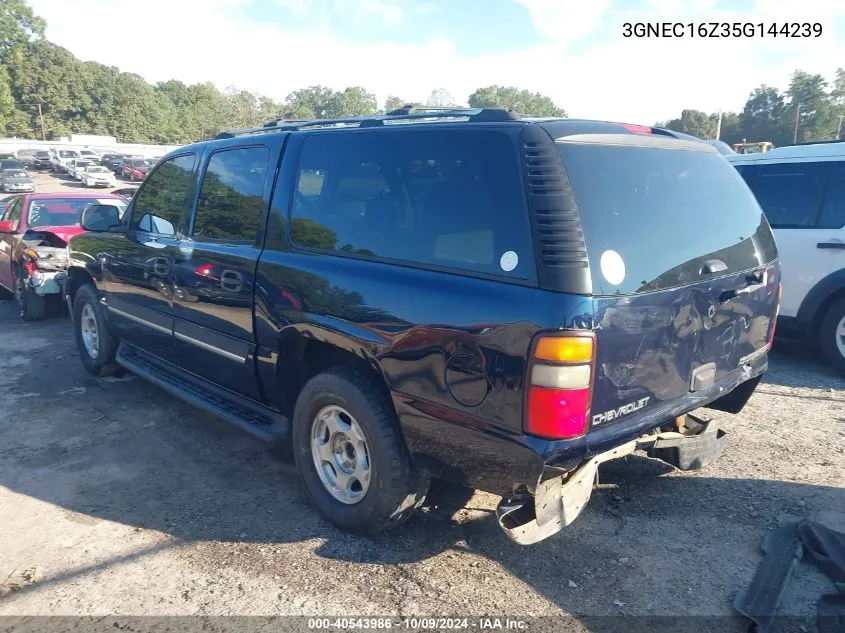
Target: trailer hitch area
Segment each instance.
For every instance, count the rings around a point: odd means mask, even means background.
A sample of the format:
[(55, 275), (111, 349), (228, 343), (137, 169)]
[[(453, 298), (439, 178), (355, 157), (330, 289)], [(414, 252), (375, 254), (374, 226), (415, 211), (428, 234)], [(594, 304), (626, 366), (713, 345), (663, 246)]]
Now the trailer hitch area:
[(567, 475), (551, 478), (539, 484), (535, 495), (503, 499), (495, 510), (500, 527), (509, 539), (521, 545), (531, 545), (550, 537), (573, 522), (580, 514), (591, 497), (599, 467), (604, 462), (627, 456), (638, 450), (645, 449), (650, 456), (661, 459), (679, 468), (688, 467), (697, 468), (713, 459), (723, 449), (725, 433), (713, 423), (695, 420), (688, 426), (678, 426), (678, 431), (662, 432), (646, 435), (594, 456)]

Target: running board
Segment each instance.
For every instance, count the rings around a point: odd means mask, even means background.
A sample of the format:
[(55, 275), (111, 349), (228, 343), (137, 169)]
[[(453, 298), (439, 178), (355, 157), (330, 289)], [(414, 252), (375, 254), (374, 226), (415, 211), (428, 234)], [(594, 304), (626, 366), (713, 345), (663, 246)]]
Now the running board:
[(120, 342), (116, 358), (117, 363), (131, 372), (155, 384), (171, 394), (220, 418), (264, 441), (271, 442), (287, 438), (290, 433), (290, 423), (288, 419), (272, 409), (231, 392), (153, 356), (126, 342)]

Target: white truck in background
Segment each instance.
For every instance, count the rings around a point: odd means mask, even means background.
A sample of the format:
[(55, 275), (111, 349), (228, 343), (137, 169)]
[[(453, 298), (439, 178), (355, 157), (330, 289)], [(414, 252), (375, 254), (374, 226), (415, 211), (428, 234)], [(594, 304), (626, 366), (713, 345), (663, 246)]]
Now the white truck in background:
[(68, 164), (72, 161), (80, 158), (81, 157), (78, 151), (74, 149), (58, 147), (50, 150), (52, 171), (57, 172), (62, 172), (66, 173), (68, 169)]

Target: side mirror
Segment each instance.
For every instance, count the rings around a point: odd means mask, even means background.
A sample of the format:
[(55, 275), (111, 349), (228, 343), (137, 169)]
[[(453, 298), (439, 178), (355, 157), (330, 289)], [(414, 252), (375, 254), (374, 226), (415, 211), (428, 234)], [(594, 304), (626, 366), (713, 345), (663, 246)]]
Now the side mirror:
[(13, 221), (9, 220), (4, 221), (0, 221), (0, 233), (13, 233), (14, 231)]
[(85, 231), (106, 232), (115, 227), (121, 226), (120, 212), (117, 206), (111, 205), (91, 205), (84, 210), (81, 217), (81, 226)]

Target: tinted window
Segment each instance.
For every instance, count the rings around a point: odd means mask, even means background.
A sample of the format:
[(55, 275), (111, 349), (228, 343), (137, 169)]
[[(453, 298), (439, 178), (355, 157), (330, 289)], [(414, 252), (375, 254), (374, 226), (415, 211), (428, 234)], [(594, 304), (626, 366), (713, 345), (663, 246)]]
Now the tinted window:
[(191, 199), (194, 189), (194, 165), (196, 157), (193, 153), (176, 157), (162, 163), (147, 179), (135, 198), (132, 223), (133, 228), (143, 231), (172, 235)]
[(200, 191), (193, 232), (194, 236), (201, 239), (253, 240), (257, 237), (262, 207), (262, 199), (266, 172), (270, 154), (266, 147), (250, 147), (217, 152), (211, 156)]
[(0, 170), (13, 169), (25, 169), (24, 165), (21, 161), (17, 160), (5, 160), (0, 162)]
[(515, 146), (509, 137), (497, 132), (461, 130), (394, 131), (312, 134), (304, 143), (292, 214), (291, 233), (293, 241), (304, 246), (526, 279), (533, 276), (534, 267), (528, 223), (521, 187), (521, 174)]
[(824, 163), (781, 163), (760, 166), (759, 175), (753, 188), (755, 194), (769, 221), (773, 228), (811, 228), (815, 226), (824, 194)]
[(830, 170), (828, 180), (827, 190), (818, 223), (818, 228), (828, 229), (833, 228), (842, 228), (845, 224), (845, 162), (829, 163)]
[[(566, 142), (558, 144), (566, 166), (581, 217), (592, 274), (594, 294), (608, 294), (644, 292), (702, 281), (708, 275), (701, 270), (707, 259), (721, 259), (728, 268), (715, 274), (722, 275), (754, 268), (775, 258), (776, 251), (770, 229), (753, 195), (737, 172), (719, 154), (701, 151)], [(602, 261), (609, 268), (607, 280), (602, 271)]]

